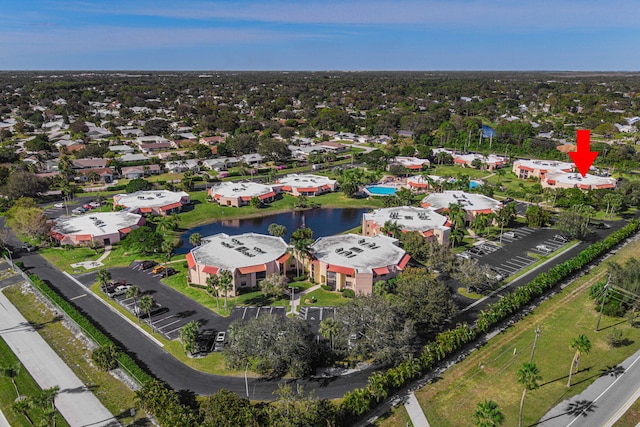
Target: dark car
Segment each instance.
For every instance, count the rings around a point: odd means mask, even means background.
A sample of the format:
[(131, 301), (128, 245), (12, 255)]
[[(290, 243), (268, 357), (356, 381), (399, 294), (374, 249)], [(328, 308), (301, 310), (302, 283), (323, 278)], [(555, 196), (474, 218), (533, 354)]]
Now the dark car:
[(142, 269), (142, 270), (146, 270), (156, 266), (157, 264), (157, 262), (150, 260), (146, 260), (148, 261), (144, 261), (140, 264)]
[(514, 199), (510, 197), (505, 198), (502, 202), (503, 204), (507, 204), (515, 201), (514, 200)]
[(24, 243), (22, 246), (22, 250), (26, 252), (32, 252), (36, 250), (38, 248), (28, 243)]
[(611, 226), (605, 223), (598, 223), (594, 224), (596, 229), (607, 229)]
[(167, 276), (170, 276), (176, 274), (177, 272), (174, 268), (170, 267), (169, 267), (165, 270), (164, 274)]

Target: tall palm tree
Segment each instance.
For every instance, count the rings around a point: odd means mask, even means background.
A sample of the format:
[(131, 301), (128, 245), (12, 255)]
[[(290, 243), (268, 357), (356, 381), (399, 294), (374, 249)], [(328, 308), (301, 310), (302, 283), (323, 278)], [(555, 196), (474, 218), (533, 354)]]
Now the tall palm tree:
[(206, 284), (208, 288), (208, 292), (211, 294), (215, 294), (216, 302), (218, 310), (219, 308), (219, 301), (218, 299), (219, 295), (218, 291), (219, 281), (219, 277), (215, 274), (211, 274), (207, 277), (206, 282)]
[(192, 233), (189, 237), (189, 243), (193, 246), (199, 246), (202, 240), (202, 236), (201, 234), (196, 232), (197, 233)]
[(466, 221), (466, 214), (464, 210), (459, 203), (452, 203), (449, 205), (448, 212), (449, 219), (454, 227), (452, 228), (463, 229)]
[(575, 370), (577, 373), (579, 361), (581, 354), (588, 354), (592, 346), (590, 341), (588, 337), (584, 335), (580, 335), (577, 337), (573, 338), (571, 342), (570, 347), (575, 349), (575, 351), (570, 368), (570, 371), (568, 380), (567, 387), (570, 387), (571, 385), (572, 376)]
[(156, 332), (153, 324), (151, 320), (150, 312), (153, 307), (155, 303), (155, 302), (152, 296), (148, 295), (145, 295), (141, 297), (139, 304), (139, 308), (141, 311), (145, 311), (147, 314), (148, 321), (152, 328), (152, 332)]
[(164, 268), (165, 276), (166, 277), (168, 277), (167, 264), (170, 261), (171, 257), (174, 247), (173, 242), (172, 242), (168, 240), (164, 240), (161, 245), (161, 249), (165, 255), (164, 261), (165, 270)]
[(0, 371), (2, 376), (10, 378), (12, 382), (16, 392), (17, 398), (21, 396), (16, 383), (15, 378), (19, 375), (21, 366), (19, 362), (9, 365), (0, 367)]
[(218, 287), (224, 293), (225, 301), (224, 307), (227, 308), (228, 304), (228, 293), (233, 287), (233, 277), (231, 271), (227, 270), (222, 270), (218, 272), (219, 283)]
[(96, 281), (101, 285), (99, 286), (104, 286), (108, 284), (112, 278), (111, 274), (108, 270), (103, 268), (104, 269), (99, 270), (97, 274), (96, 275)]
[(339, 323), (332, 317), (328, 317), (320, 322), (319, 332), (324, 338), (328, 338), (330, 341), (330, 347), (333, 352), (334, 349), (334, 337), (338, 334), (340, 327)]
[(273, 223), (268, 226), (268, 231), (270, 235), (277, 237), (282, 237), (286, 235), (287, 231), (286, 227), (282, 225), (275, 223)]
[(492, 400), (485, 400), (482, 402), (477, 403), (473, 416), (476, 426), (481, 427), (496, 427), (502, 425), (505, 418), (497, 403)]
[(455, 228), (453, 228), (450, 232), (449, 240), (453, 248), (454, 247), (461, 243), (464, 237), (464, 233), (461, 229)]
[(524, 386), (520, 404), (519, 419), (519, 427), (523, 426), (522, 425), (522, 420), (523, 410), (526, 393), (529, 390), (533, 390), (539, 387), (538, 381), (541, 380), (541, 376), (539, 374), (539, 370), (535, 364), (531, 362), (525, 362), (522, 366), (517, 373), (517, 382)]
[(139, 324), (140, 322), (140, 318), (138, 308), (138, 304), (137, 297), (139, 296), (140, 292), (140, 288), (136, 286), (132, 286), (127, 289), (125, 294), (126, 298), (133, 298), (134, 302), (134, 308), (138, 321)]
[(398, 225), (397, 221), (393, 221), (389, 220), (384, 222), (384, 224), (380, 231), (395, 238), (399, 238), (400, 235), (402, 231), (400, 226)]

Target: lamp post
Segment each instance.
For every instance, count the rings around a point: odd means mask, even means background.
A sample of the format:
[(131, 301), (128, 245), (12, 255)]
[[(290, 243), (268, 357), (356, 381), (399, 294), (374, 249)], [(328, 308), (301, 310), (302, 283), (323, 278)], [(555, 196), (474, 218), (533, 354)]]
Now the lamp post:
[(12, 251), (7, 247), (4, 248), (6, 249), (9, 256), (11, 265), (14, 273), (16, 272), (16, 268), (12, 258)]
[(245, 380), (246, 395), (248, 399), (249, 397), (249, 393), (248, 382), (247, 373), (249, 365), (250, 362), (248, 361), (246, 365), (244, 376)]

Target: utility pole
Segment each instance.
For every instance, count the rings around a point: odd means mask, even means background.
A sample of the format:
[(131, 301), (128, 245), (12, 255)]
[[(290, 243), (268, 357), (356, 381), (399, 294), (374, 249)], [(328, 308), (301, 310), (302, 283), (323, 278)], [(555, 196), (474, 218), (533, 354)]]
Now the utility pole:
[(604, 287), (604, 293), (602, 299), (602, 303), (601, 303), (599, 315), (596, 327), (596, 333), (597, 331), (598, 333), (601, 320), (603, 310), (607, 295), (609, 287), (609, 283), (611, 278), (611, 274), (610, 273), (607, 282)]
[(536, 347), (538, 338), (541, 333), (541, 329), (539, 325), (536, 327), (534, 340), (531, 353), (530, 360), (529, 362), (531, 363), (533, 362), (534, 354)]

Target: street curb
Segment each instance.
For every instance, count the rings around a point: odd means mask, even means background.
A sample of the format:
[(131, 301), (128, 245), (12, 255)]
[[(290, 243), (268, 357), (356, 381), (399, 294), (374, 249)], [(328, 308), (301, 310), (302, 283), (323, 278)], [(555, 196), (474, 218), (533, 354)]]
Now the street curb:
[(87, 287), (86, 287), (74, 277), (68, 273), (63, 271), (64, 276), (65, 275), (84, 290), (90, 295), (91, 295), (128, 323), (132, 326), (137, 329), (142, 333), (150, 340), (163, 349), (164, 346), (162, 343), (142, 328), (109, 304), (98, 296), (91, 290)]

